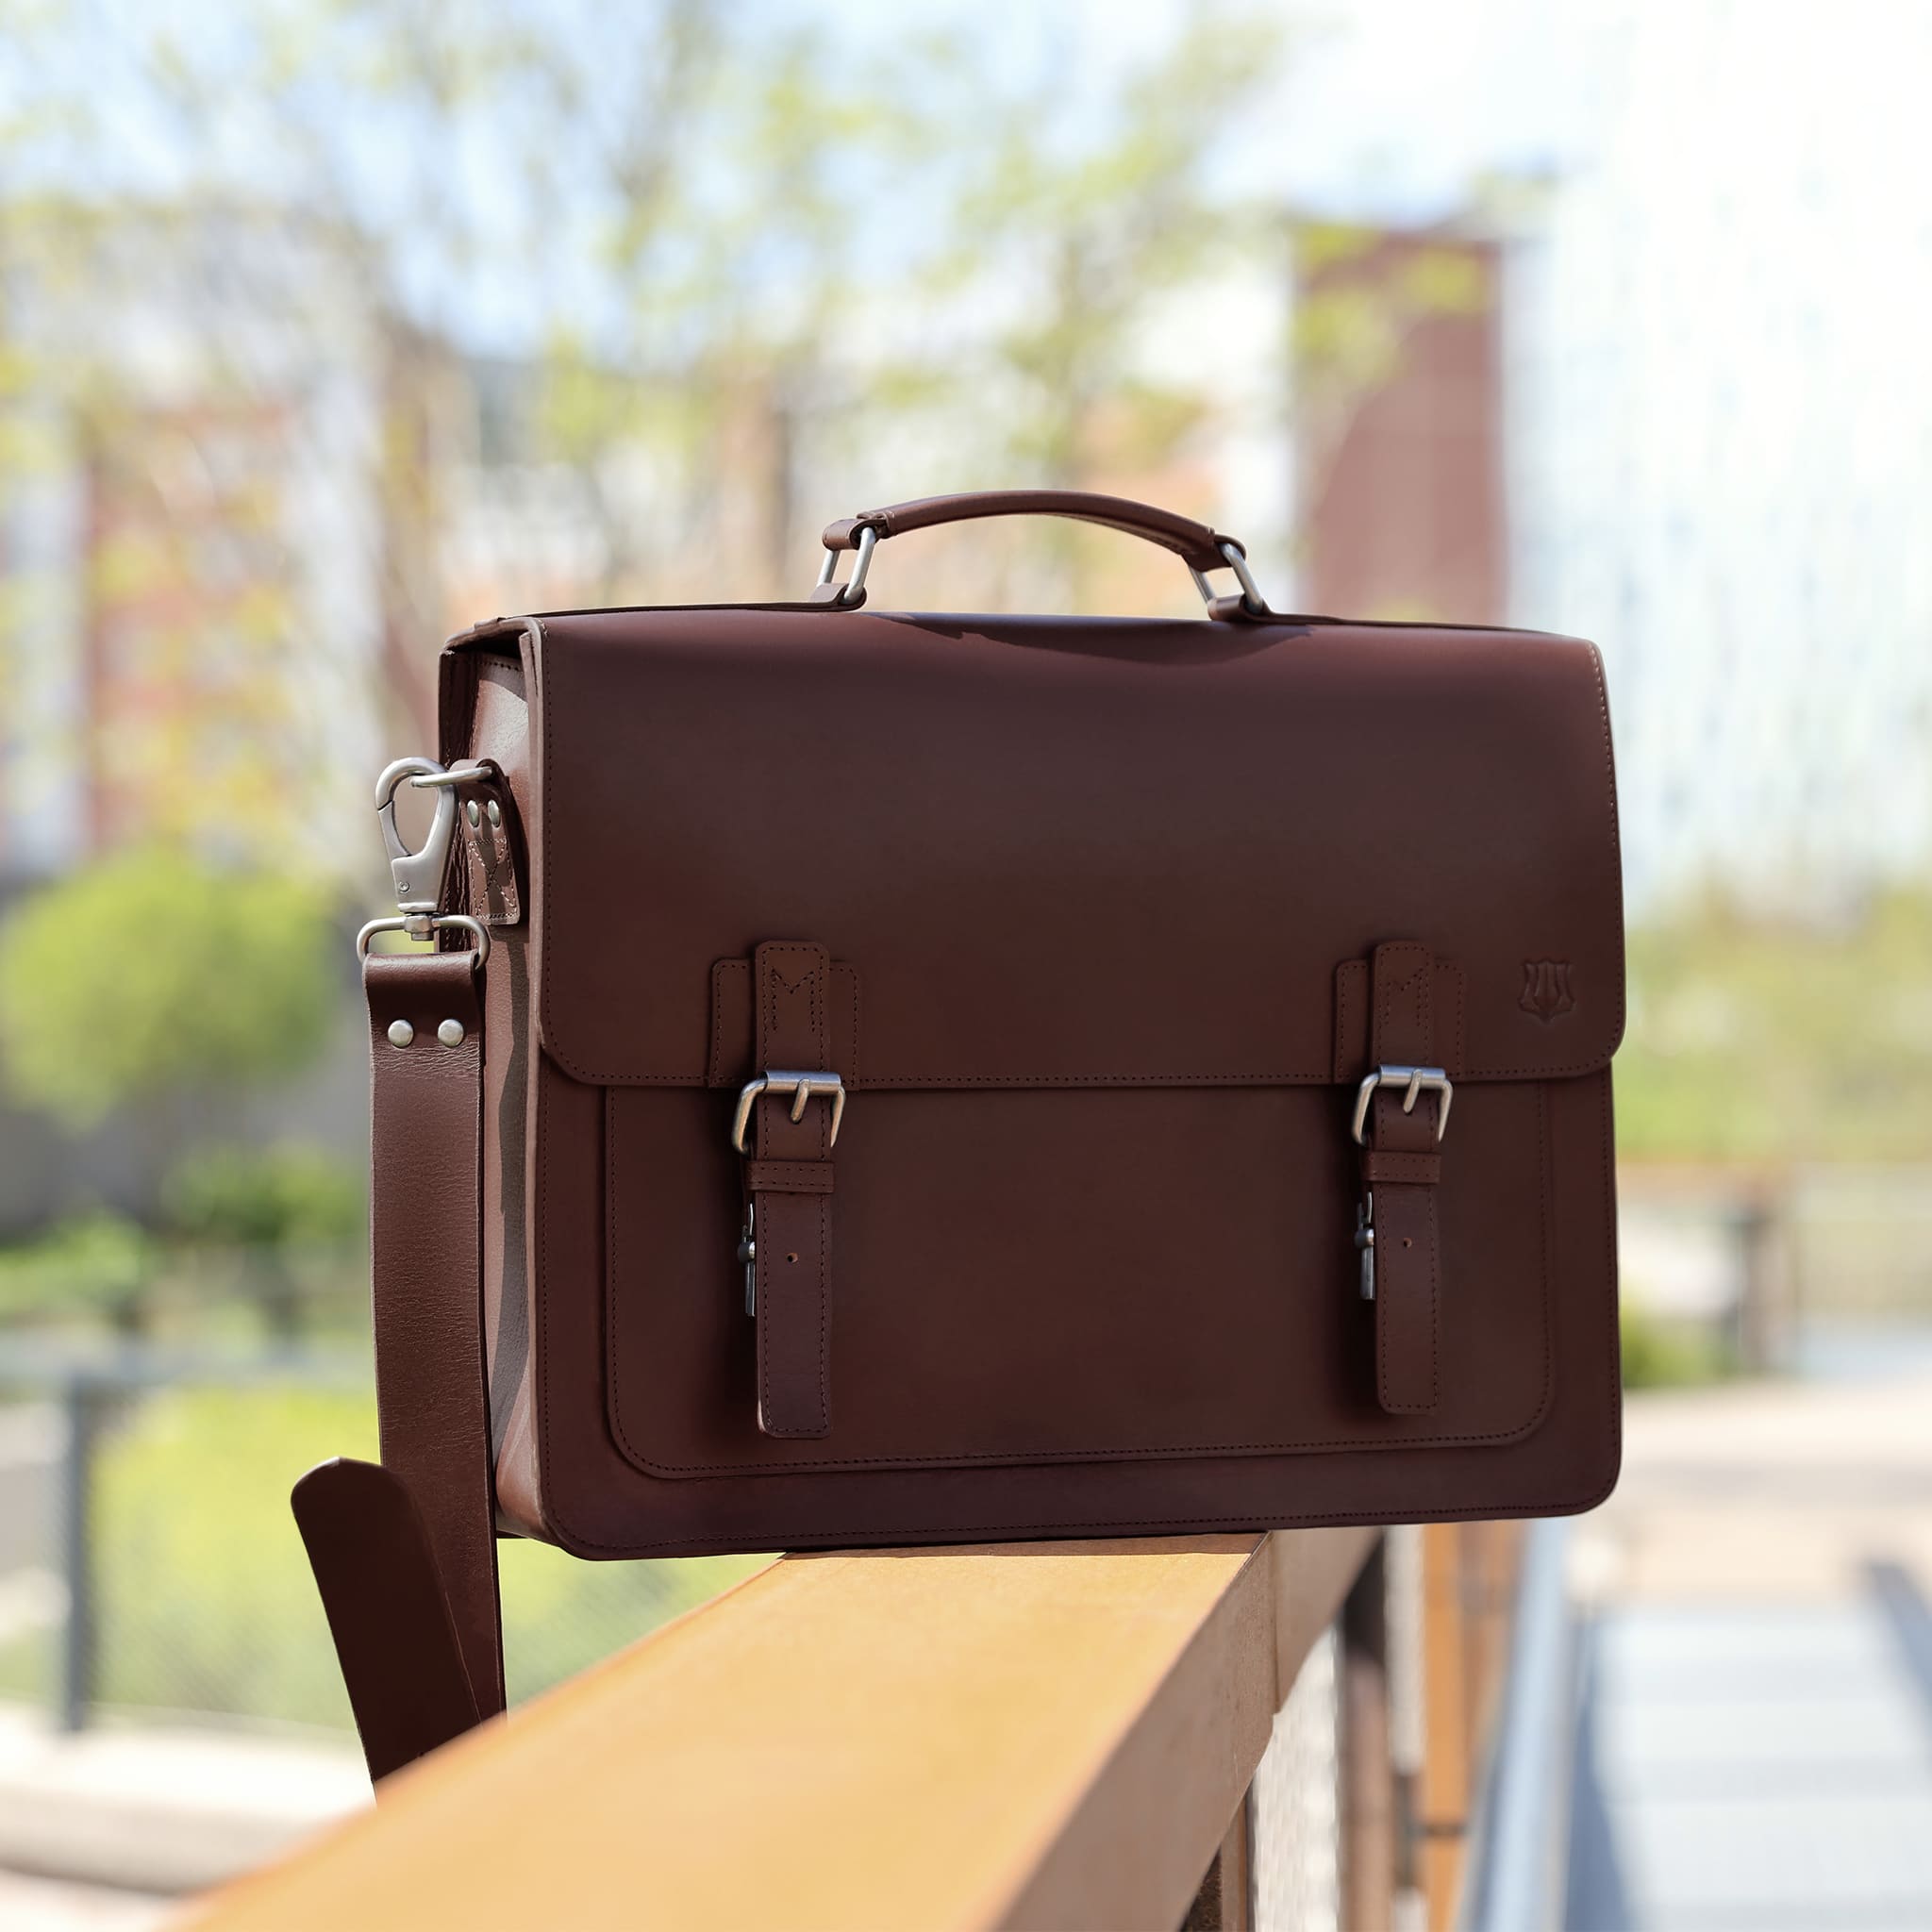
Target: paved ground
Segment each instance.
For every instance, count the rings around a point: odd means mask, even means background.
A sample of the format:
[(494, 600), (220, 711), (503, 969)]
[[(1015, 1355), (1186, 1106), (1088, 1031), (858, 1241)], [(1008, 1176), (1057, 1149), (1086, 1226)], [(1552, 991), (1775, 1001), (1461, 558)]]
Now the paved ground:
[(1624, 1480), (1612, 1503), (1581, 1526), (1575, 1552), (1579, 1586), (1592, 1611), (1585, 1641), (1585, 1701), (1573, 1824), (1567, 1932), (1917, 1932), (1932, 1926), (1932, 1374), (1904, 1355), (1899, 1372), (1826, 1384), (1767, 1386), (1631, 1402)]
[(68, 1881), (34, 1877), (0, 1870), (0, 1924), (8, 1932), (156, 1932), (185, 1910), (180, 1901)]
[(369, 1802), (367, 1779), (353, 1746), (321, 1747), (242, 1731), (106, 1724), (73, 1738), (49, 1731), (41, 1712), (0, 1707), (0, 1929), (20, 1932), (141, 1932), (168, 1916), (163, 1898), (189, 1895), (271, 1859), (317, 1829)]

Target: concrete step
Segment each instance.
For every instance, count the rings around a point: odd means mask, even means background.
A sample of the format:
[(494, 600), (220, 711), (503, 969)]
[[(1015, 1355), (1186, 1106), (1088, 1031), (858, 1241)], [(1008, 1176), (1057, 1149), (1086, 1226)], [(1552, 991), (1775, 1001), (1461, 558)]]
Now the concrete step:
[(311, 1833), (371, 1802), (360, 1757), (349, 1743), (337, 1747), (227, 1730), (108, 1724), (73, 1737), (52, 1731), (39, 1712), (0, 1706), (0, 1869), (139, 1891), (179, 1895), (218, 1884), (277, 1856)]

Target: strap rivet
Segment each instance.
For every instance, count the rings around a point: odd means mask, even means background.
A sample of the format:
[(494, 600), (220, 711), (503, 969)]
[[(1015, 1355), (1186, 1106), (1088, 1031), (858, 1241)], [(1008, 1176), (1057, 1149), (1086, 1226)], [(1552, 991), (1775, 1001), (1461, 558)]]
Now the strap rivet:
[(493, 799), (487, 801), (485, 810), (490, 823), (493, 827), (500, 826), (502, 820), (502, 811), (499, 803)]
[(393, 1046), (400, 1048), (408, 1046), (414, 1039), (414, 1027), (408, 1020), (398, 1019), (391, 1023), (387, 1030), (389, 1040)]
[(446, 1046), (453, 1047), (460, 1045), (466, 1037), (464, 1025), (454, 1017), (443, 1020), (438, 1026), (438, 1039)]
[(468, 823), (474, 830), (480, 827), (482, 814), (478, 802), (473, 799), (466, 803), (465, 811)]

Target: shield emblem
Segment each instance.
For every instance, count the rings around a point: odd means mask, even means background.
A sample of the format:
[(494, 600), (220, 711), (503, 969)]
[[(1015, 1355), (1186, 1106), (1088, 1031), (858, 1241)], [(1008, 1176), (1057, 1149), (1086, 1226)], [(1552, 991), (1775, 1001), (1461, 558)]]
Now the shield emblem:
[(1545, 1023), (1572, 1010), (1575, 1005), (1571, 983), (1571, 967), (1569, 961), (1545, 959), (1524, 961), (1524, 982), (1520, 1003), (1522, 1008)]

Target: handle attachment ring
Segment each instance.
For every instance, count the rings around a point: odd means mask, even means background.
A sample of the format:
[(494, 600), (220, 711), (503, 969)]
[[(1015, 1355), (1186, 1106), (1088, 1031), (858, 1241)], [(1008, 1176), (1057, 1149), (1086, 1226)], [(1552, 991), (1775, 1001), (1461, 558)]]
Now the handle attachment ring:
[[(869, 523), (858, 531), (852, 575), (826, 601), (840, 607), (856, 606), (861, 598), (869, 567), (878, 542), (878, 531)], [(818, 581), (818, 588), (822, 591), (832, 585), (841, 552), (827, 546)]]

